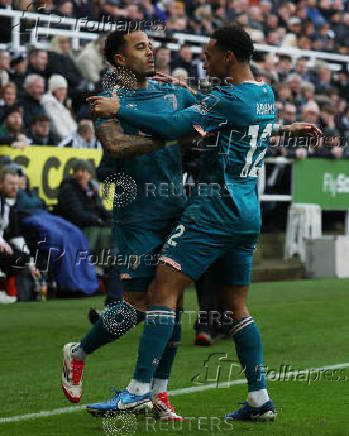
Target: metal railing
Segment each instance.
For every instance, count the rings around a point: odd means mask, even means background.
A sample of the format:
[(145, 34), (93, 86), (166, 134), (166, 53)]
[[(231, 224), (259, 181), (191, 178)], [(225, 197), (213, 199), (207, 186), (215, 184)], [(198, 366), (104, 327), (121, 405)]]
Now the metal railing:
[[(0, 9), (0, 16), (6, 16), (11, 18), (11, 48), (16, 52), (23, 52), (27, 50), (25, 44), (21, 44), (20, 37), (20, 29), (21, 21), (26, 20), (34, 22), (34, 27), (26, 30), (30, 33), (30, 43), (40, 48), (48, 48), (49, 41), (43, 42), (39, 40), (39, 36), (47, 36), (48, 40), (50, 36), (57, 35), (65, 35), (72, 39), (72, 49), (79, 50), (81, 41), (92, 40), (96, 38), (100, 32), (108, 32), (113, 30), (117, 27), (117, 22), (96, 21), (85, 18), (70, 18), (53, 14), (41, 14), (24, 11)], [(346, 64), (349, 71), (349, 56), (339, 54), (305, 50), (293, 48), (269, 46), (269, 45), (256, 43), (254, 46), (257, 52), (285, 54), (289, 55), (294, 59), (303, 56), (308, 58), (310, 67), (314, 66), (316, 60), (321, 59), (330, 62), (333, 69), (337, 70), (340, 64)], [(175, 32), (171, 36), (172, 42), (168, 42), (168, 38), (166, 35), (166, 44), (170, 50), (178, 50), (183, 43), (193, 44), (192, 49), (192, 53), (201, 54), (202, 50), (202, 46), (208, 42), (209, 38), (204, 36)], [(155, 46), (159, 45), (165, 38), (165, 32), (156, 32), (150, 31), (149, 34), (155, 41)], [(5, 48), (7, 44), (0, 44), (0, 48)], [(69, 29), (56, 28), (63, 25)]]

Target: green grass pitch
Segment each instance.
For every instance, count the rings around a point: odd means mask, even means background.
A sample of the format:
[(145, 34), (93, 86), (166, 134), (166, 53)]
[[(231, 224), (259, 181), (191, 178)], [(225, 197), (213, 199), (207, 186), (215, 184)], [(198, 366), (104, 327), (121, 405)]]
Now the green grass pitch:
[[(261, 436), (344, 436), (349, 435), (349, 367), (320, 373), (299, 373), (298, 377), (269, 381), (269, 392), (278, 409), (278, 419), (273, 423), (236, 423), (227, 427), (221, 416), (239, 407), (237, 403), (246, 399), (246, 384), (238, 383), (223, 388), (220, 384), (229, 381), (228, 363), (221, 361), (221, 370), (217, 372), (217, 359), (227, 353), (227, 358), (236, 361), (234, 344), (226, 339), (209, 348), (193, 347), (194, 332), (192, 328), (194, 316), (186, 313), (183, 319), (183, 338), (169, 386), (170, 390), (193, 387), (202, 387), (217, 380), (218, 388), (174, 395), (172, 399), (176, 411), (189, 418), (182, 424), (153, 423), (152, 418), (137, 417), (135, 435), (217, 435), (221, 434)], [(20, 417), (27, 414), (64, 408), (75, 407), (64, 398), (60, 385), (62, 344), (71, 341), (77, 341), (89, 328), (87, 313), (90, 306), (102, 307), (103, 298), (52, 301), (45, 303), (25, 303), (0, 306), (0, 405), (0, 436), (46, 436), (127, 435), (132, 433), (121, 429), (122, 420), (112, 422), (113, 433), (105, 431), (101, 418), (93, 418), (80, 408), (74, 412), (33, 419), (20, 419), (15, 422), (4, 422), (3, 417)], [(250, 309), (258, 324), (263, 337), (265, 366), (278, 372), (282, 365), (290, 365), (292, 371), (349, 363), (349, 279), (328, 279), (274, 283), (256, 283), (251, 286), (249, 302)], [(109, 387), (124, 388), (131, 377), (137, 353), (137, 342), (143, 326), (139, 326), (121, 339), (104, 347), (88, 359), (84, 379), (84, 392), (81, 404), (103, 400), (110, 397)], [(185, 307), (187, 311), (197, 309), (194, 290), (187, 290)], [(230, 381), (241, 379), (238, 368), (234, 366)], [(210, 362), (208, 368), (203, 365), (206, 360)]]

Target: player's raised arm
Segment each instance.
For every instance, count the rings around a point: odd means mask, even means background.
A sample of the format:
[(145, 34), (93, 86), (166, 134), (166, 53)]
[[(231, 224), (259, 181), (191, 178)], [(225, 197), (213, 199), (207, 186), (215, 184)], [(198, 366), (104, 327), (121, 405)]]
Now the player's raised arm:
[(212, 94), (208, 96), (199, 104), (191, 106), (186, 109), (175, 112), (171, 114), (162, 114), (155, 112), (145, 112), (122, 106), (117, 108), (117, 117), (124, 120), (145, 132), (162, 139), (170, 140), (184, 137), (193, 134), (198, 130), (204, 132), (210, 132), (219, 128), (220, 124), (225, 124), (226, 120), (216, 108), (219, 102), (219, 98)]

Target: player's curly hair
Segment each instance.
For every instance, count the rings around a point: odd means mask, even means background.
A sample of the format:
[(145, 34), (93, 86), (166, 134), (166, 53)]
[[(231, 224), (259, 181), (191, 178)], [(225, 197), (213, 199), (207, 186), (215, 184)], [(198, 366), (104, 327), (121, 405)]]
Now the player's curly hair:
[(241, 27), (237, 25), (233, 25), (228, 27), (224, 27), (216, 30), (211, 36), (212, 39), (216, 39), (216, 45), (225, 51), (232, 51), (239, 62), (249, 62), (254, 52), (254, 48), (253, 43), (248, 33)]

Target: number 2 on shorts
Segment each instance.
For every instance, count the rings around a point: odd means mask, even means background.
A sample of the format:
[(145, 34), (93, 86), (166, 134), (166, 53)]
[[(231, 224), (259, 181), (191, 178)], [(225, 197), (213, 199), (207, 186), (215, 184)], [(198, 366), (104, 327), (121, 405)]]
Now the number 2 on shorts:
[(185, 230), (185, 226), (181, 224), (177, 226), (176, 226), (175, 230), (178, 231), (175, 233), (168, 239), (167, 244), (171, 245), (172, 246), (176, 246), (178, 242), (175, 239), (179, 237), (183, 234)]

